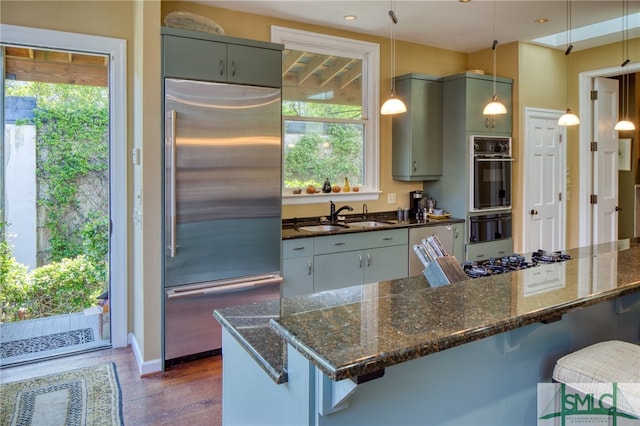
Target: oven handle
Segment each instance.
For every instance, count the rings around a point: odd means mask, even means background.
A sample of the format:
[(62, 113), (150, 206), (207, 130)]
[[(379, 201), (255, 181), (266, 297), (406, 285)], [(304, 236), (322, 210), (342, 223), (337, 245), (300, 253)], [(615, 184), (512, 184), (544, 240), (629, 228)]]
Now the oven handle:
[(514, 161), (514, 159), (509, 157), (509, 158), (502, 157), (498, 158), (480, 158), (476, 157), (474, 160), (478, 162), (510, 162)]
[(504, 216), (506, 217), (489, 218), (491, 219), (483, 218), (477, 219), (473, 217), (470, 218), (470, 223), (477, 223), (498, 222), (503, 222), (512, 220), (512, 216)]

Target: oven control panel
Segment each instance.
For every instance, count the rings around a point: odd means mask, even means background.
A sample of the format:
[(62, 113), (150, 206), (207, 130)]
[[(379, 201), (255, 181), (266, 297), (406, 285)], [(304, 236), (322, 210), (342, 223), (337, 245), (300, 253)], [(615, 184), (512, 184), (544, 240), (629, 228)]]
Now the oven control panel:
[(511, 138), (507, 137), (494, 137), (472, 136), (471, 140), (472, 146), (472, 151), (474, 156), (490, 156), (511, 157)]

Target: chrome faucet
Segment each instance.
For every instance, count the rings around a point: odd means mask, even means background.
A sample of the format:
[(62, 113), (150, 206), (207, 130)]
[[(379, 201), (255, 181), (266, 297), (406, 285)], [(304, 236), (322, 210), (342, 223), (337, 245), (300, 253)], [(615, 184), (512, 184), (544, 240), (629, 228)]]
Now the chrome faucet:
[(346, 206), (340, 207), (336, 212), (336, 207), (334, 203), (330, 200), (330, 219), (331, 223), (335, 223), (337, 222), (337, 218), (339, 213), (344, 210), (353, 211), (353, 208), (350, 206)]

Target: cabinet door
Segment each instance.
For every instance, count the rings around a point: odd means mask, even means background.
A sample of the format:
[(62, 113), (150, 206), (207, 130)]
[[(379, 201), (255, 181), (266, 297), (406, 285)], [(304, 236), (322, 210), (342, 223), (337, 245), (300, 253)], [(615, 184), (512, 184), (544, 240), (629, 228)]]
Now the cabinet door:
[(227, 64), (228, 81), (234, 83), (255, 85), (269, 87), (281, 87), (282, 83), (282, 55), (281, 51), (247, 46), (230, 44), (228, 45)]
[(466, 124), (468, 131), (472, 132), (491, 133), (511, 133), (512, 128), (511, 121), (512, 104), (511, 103), (511, 84), (503, 82), (496, 82), (496, 91), (499, 101), (503, 103), (507, 110), (507, 114), (502, 115), (488, 116), (483, 115), (482, 112), (486, 104), (489, 103), (493, 95), (493, 81), (468, 78), (467, 81), (467, 111)]
[(313, 272), (313, 258), (309, 256), (310, 257), (304, 257), (288, 259), (283, 259), (283, 276), (284, 280), (282, 293), (283, 297), (288, 297), (313, 293), (313, 283), (314, 279)]
[(398, 96), (406, 102), (408, 109), (406, 113), (393, 116), (392, 137), (392, 173), (395, 180), (409, 181), (420, 180), (437, 180), (442, 174), (442, 109), (443, 91), (442, 82), (423, 78), (408, 78), (404, 76), (396, 80), (396, 89)]
[(226, 44), (207, 40), (201, 40), (190, 38), (165, 35), (163, 38), (163, 69), (165, 77), (183, 78), (188, 79), (221, 82), (226, 82), (226, 61), (227, 49)]
[(406, 244), (399, 246), (395, 246), (371, 249), (364, 251), (364, 262), (365, 266), (364, 273), (364, 284), (369, 283), (394, 279), (407, 277), (407, 267), (408, 261), (407, 257), (408, 253)]
[(350, 251), (341, 253), (327, 254), (314, 256), (314, 292), (326, 291), (355, 285), (359, 285), (363, 283), (364, 251)]

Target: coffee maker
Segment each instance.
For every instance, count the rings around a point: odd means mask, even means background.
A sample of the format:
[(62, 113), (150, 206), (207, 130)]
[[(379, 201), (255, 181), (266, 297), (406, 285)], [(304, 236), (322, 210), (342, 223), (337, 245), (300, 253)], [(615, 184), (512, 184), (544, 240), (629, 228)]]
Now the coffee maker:
[(424, 215), (425, 199), (424, 194), (422, 190), (416, 190), (410, 192), (410, 205), (412, 216), (419, 220), (424, 219)]

